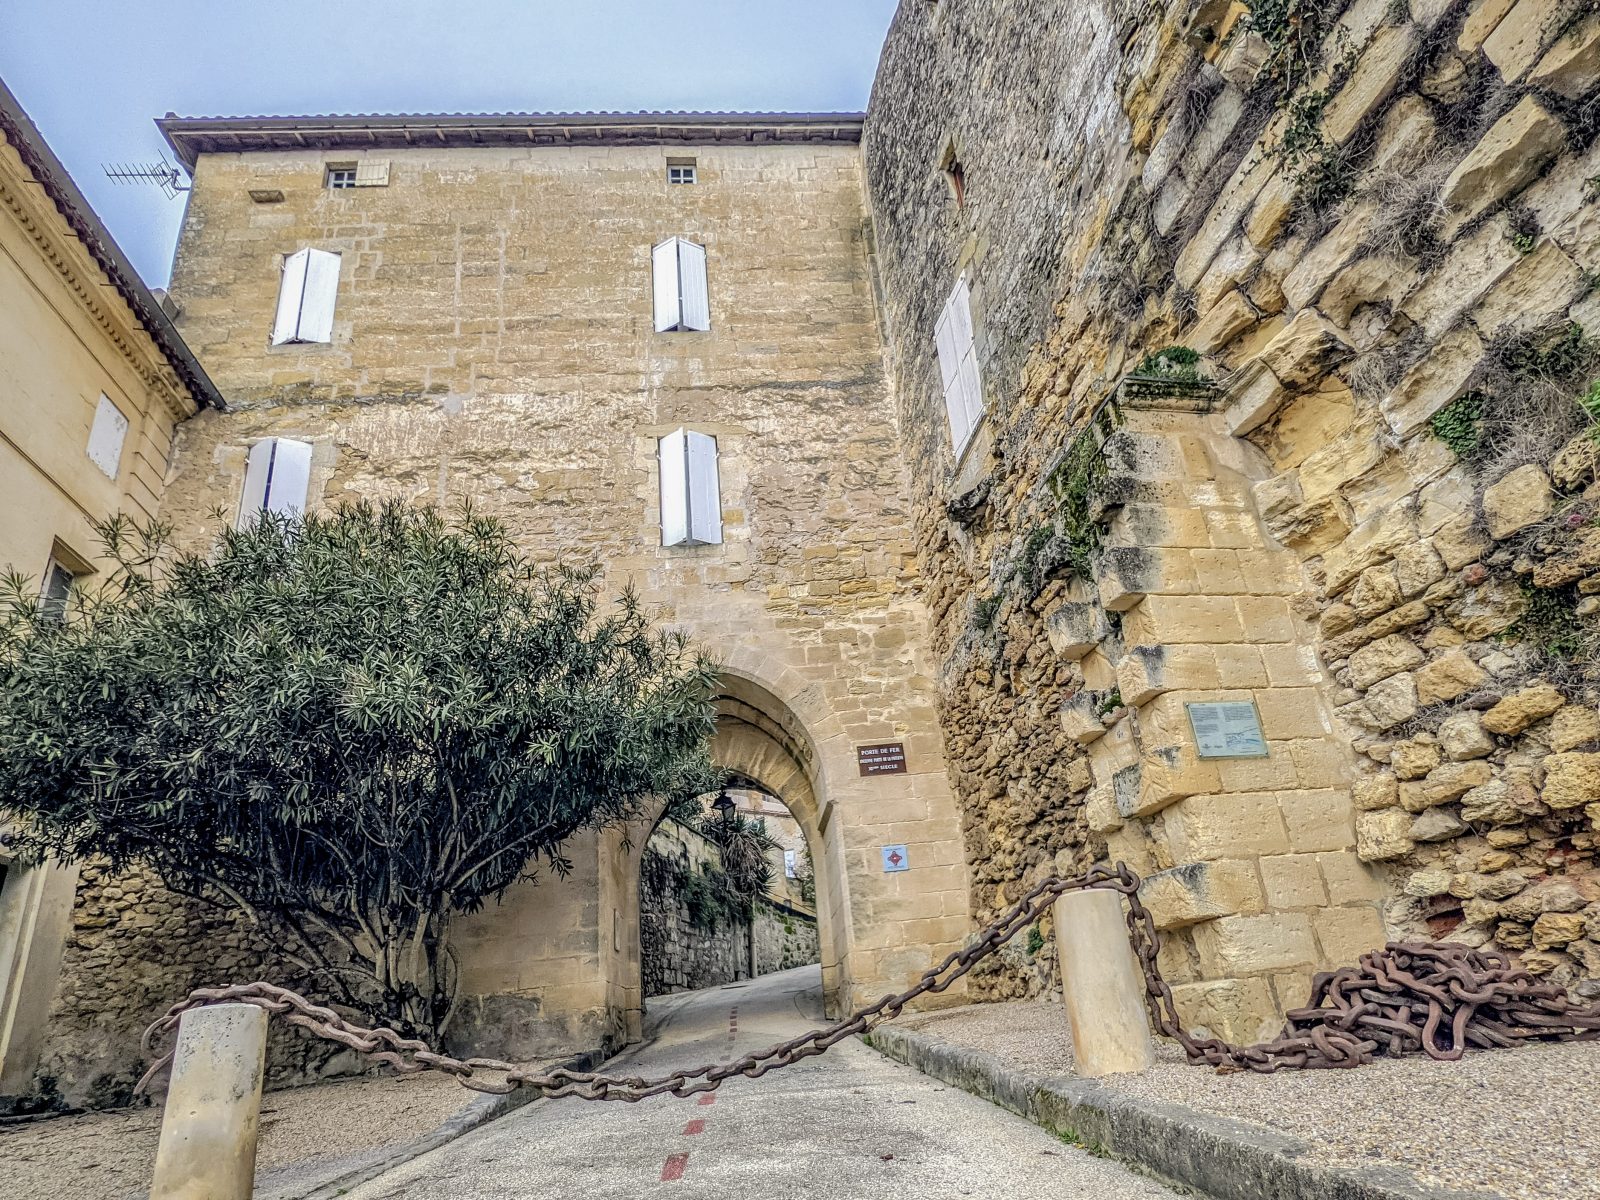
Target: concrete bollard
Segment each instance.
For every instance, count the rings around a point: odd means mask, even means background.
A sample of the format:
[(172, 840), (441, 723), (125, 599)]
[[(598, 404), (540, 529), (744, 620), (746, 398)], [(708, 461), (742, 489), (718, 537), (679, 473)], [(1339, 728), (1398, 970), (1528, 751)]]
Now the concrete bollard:
[(1154, 1050), (1144, 1000), (1145, 984), (1129, 941), (1119, 892), (1095, 888), (1065, 893), (1054, 902), (1053, 915), (1063, 987), (1063, 998), (1071, 1032), (1076, 1074), (1086, 1077), (1098, 1077), (1119, 1072), (1144, 1072), (1154, 1063)]
[(191, 1010), (181, 1016), (149, 1200), (250, 1200), (253, 1189), (268, 1018), (265, 1009), (249, 1004), (218, 1004)]

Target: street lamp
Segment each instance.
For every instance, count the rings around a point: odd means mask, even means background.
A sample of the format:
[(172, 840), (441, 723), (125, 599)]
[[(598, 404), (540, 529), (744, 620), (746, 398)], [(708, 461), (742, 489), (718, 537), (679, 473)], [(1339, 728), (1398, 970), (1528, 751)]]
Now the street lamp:
[(717, 798), (712, 803), (711, 807), (720, 814), (724, 823), (731, 823), (736, 806), (734, 802), (725, 786), (720, 792)]

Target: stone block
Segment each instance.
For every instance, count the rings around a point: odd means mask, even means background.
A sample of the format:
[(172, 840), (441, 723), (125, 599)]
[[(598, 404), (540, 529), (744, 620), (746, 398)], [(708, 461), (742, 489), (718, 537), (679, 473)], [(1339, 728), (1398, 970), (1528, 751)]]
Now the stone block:
[(1267, 856), (1258, 860), (1266, 903), (1273, 910), (1320, 907), (1328, 902), (1327, 890), (1314, 853), (1298, 853), (1289, 855)]
[(1352, 850), (1317, 855), (1318, 863), (1327, 884), (1330, 902), (1336, 904), (1382, 899), (1388, 896), (1389, 891), (1374, 869), (1361, 860)]
[(1480, 688), (1489, 682), (1489, 675), (1462, 650), (1456, 649), (1436, 658), (1415, 672), (1419, 704), (1426, 706), (1456, 699)]
[(1448, 803), (1462, 797), (1465, 793), (1490, 781), (1493, 777), (1493, 766), (1481, 760), (1472, 760), (1467, 762), (1445, 763), (1434, 769), (1420, 782), (1400, 784), (1400, 800), (1402, 808), (1408, 812), (1419, 813), (1430, 807)]
[(1429, 355), (1406, 373), (1394, 390), (1380, 402), (1380, 410), (1396, 435), (1405, 439), (1419, 431), (1436, 412), (1463, 393), (1482, 360), (1484, 343), (1471, 329), (1463, 327), (1452, 331), (1437, 344)]
[(1412, 816), (1401, 809), (1391, 808), (1372, 812), (1364, 812), (1357, 815), (1355, 824), (1357, 854), (1365, 862), (1384, 861), (1402, 857), (1414, 849), (1415, 844), (1410, 835)]
[(1214, 1036), (1229, 1041), (1248, 1044), (1257, 1040), (1281, 1022), (1268, 982), (1263, 978), (1214, 980), (1180, 985), (1173, 988), (1174, 1002), (1182, 1022), (1191, 1033)]
[(1538, 464), (1527, 464), (1513, 470), (1485, 490), (1482, 501), (1485, 521), (1491, 536), (1498, 541), (1540, 522), (1553, 513), (1554, 501), (1549, 477)]
[(1455, 328), (1459, 320), (1496, 282), (1520, 263), (1523, 257), (1512, 243), (1508, 220), (1498, 215), (1454, 243), (1443, 261), (1421, 278), (1421, 282), (1400, 305), (1403, 314), (1422, 327), (1429, 338), (1438, 341)]
[(1323, 136), (1340, 146), (1349, 139), (1359, 124), (1385, 101), (1393, 90), (1417, 43), (1419, 32), (1416, 27), (1407, 23), (1383, 27), (1359, 56), (1348, 79), (1325, 108), (1322, 119)]
[(1426, 868), (1412, 873), (1405, 881), (1401, 890), (1406, 895), (1418, 898), (1429, 898), (1448, 894), (1452, 880), (1452, 872), (1439, 868)]
[(1392, 771), (1379, 771), (1357, 776), (1352, 784), (1352, 804), (1359, 811), (1372, 811), (1395, 806), (1399, 801), (1397, 777)]
[(1600, 83), (1600, 13), (1589, 17), (1568, 33), (1558, 38), (1530, 73), (1527, 81), (1531, 87), (1551, 91), (1570, 99), (1577, 99)]
[(1301, 913), (1274, 913), (1255, 916), (1229, 916), (1198, 926), (1194, 933), (1196, 946), (1206, 973), (1216, 975), (1257, 975), (1316, 964), (1317, 955), (1310, 918)]
[(1575, 749), (1589, 743), (1600, 742), (1600, 715), (1594, 708), (1577, 704), (1569, 704), (1556, 712), (1551, 722), (1549, 734), (1550, 749), (1558, 753)]
[(1425, 662), (1427, 656), (1413, 641), (1401, 634), (1395, 634), (1373, 642), (1354, 651), (1349, 657), (1349, 667), (1352, 685), (1359, 688), (1368, 688), (1373, 684), (1401, 672), (1410, 670)]
[(1258, 359), (1245, 366), (1223, 395), (1223, 416), (1230, 433), (1236, 436), (1244, 436), (1274, 417), (1291, 397), (1291, 393), (1268, 367)]
[(1565, 698), (1559, 690), (1549, 684), (1539, 684), (1522, 689), (1501, 700), (1483, 714), (1481, 721), (1483, 729), (1495, 734), (1510, 736), (1520, 733), (1530, 725), (1556, 712), (1565, 702)]
[(1357, 964), (1362, 954), (1381, 949), (1389, 938), (1377, 910), (1369, 906), (1327, 908), (1313, 916), (1317, 939), (1322, 948), (1324, 964), (1333, 967)]
[(1525, 332), (1541, 328), (1566, 312), (1571, 303), (1587, 286), (1585, 273), (1555, 242), (1545, 239), (1494, 285), (1471, 312), (1471, 319), (1483, 334), (1493, 334), (1503, 329)]
[(1410, 829), (1410, 836), (1415, 842), (1423, 843), (1450, 840), (1471, 831), (1449, 808), (1435, 807), (1426, 810), (1415, 818)]
[(1350, 849), (1354, 844), (1353, 814), (1351, 801), (1347, 793), (1332, 790), (1286, 791), (1278, 796), (1292, 851), (1301, 852), (1329, 852)]
[(1466, 821), (1474, 823), (1486, 822), (1496, 824), (1517, 824), (1525, 819), (1525, 815), (1513, 801), (1511, 787), (1503, 780), (1496, 779), (1467, 791), (1461, 798), (1461, 815)]
[(1540, 799), (1551, 808), (1564, 809), (1600, 802), (1600, 753), (1570, 751), (1549, 755), (1543, 760), (1544, 782), (1540, 792)]
[(1045, 631), (1052, 649), (1057, 655), (1070, 661), (1080, 660), (1106, 637), (1110, 629), (1103, 607), (1095, 603), (1069, 603), (1060, 606), (1045, 619)]
[(1397, 778), (1403, 781), (1410, 781), (1424, 777), (1441, 763), (1442, 757), (1439, 746), (1431, 741), (1405, 740), (1395, 744), (1390, 752), (1389, 763)]
[(1177, 644), (1156, 647), (1133, 646), (1117, 665), (1118, 686), (1125, 705), (1142, 705), (1162, 694), (1173, 690), (1196, 691), (1212, 690), (1222, 686), (1215, 654), (1209, 646), (1190, 644)]
[(1517, 4), (1483, 41), (1482, 50), (1508, 84), (1516, 82), (1538, 62), (1545, 47), (1554, 36), (1561, 16), (1572, 11), (1568, 6), (1572, 0), (1518, 0)]
[(1415, 679), (1410, 673), (1403, 672), (1380, 681), (1369, 688), (1363, 702), (1376, 731), (1387, 730), (1415, 715), (1419, 707)]
[(1492, 540), (1480, 531), (1471, 512), (1467, 512), (1449, 520), (1434, 533), (1432, 545), (1448, 569), (1457, 570), (1477, 561), (1492, 548)]
[(1486, 757), (1494, 752), (1495, 740), (1483, 729), (1481, 716), (1476, 712), (1469, 710), (1452, 714), (1444, 719), (1437, 732), (1439, 747), (1451, 761), (1465, 761)]
[(1270, 792), (1218, 795), (1195, 795), (1185, 799), (1168, 811), (1166, 819), (1174, 853), (1182, 859), (1205, 861), (1233, 858), (1248, 854), (1283, 854), (1291, 850), (1275, 795)]
[(1542, 949), (1559, 946), (1584, 939), (1585, 933), (1585, 919), (1581, 914), (1549, 912), (1541, 915), (1534, 921), (1532, 932), (1533, 945)]
[(1233, 288), (1216, 301), (1187, 336), (1186, 344), (1203, 354), (1212, 354), (1226, 346), (1238, 336), (1259, 322), (1261, 315), (1240, 291)]
[(1080, 745), (1088, 745), (1104, 736), (1106, 728), (1097, 712), (1094, 700), (1088, 694), (1080, 693), (1063, 704), (1061, 718), (1063, 731)]
[(1362, 571), (1389, 559), (1402, 547), (1413, 544), (1418, 539), (1415, 502), (1408, 499), (1392, 506), (1378, 515), (1360, 524), (1337, 546), (1324, 555), (1323, 567), (1328, 595), (1337, 595), (1353, 583)]
[(1537, 99), (1529, 95), (1491, 128), (1445, 181), (1443, 200), (1454, 212), (1456, 225), (1470, 220), (1531, 182), (1548, 162), (1560, 154), (1566, 141), (1562, 121), (1550, 114)]
[(1474, 0), (1457, 38), (1457, 49), (1466, 54), (1476, 53), (1513, 6), (1516, 0)]
[(1171, 930), (1230, 915), (1260, 913), (1263, 903), (1262, 887), (1253, 865), (1247, 860), (1233, 859), (1185, 864), (1145, 877), (1139, 891), (1139, 897), (1149, 909), (1158, 929)]
[(1192, 744), (1186, 740), (1177, 744), (1146, 747), (1141, 761), (1137, 792), (1130, 795), (1118, 790), (1118, 808), (1125, 817), (1148, 816), (1183, 798), (1220, 789), (1217, 761), (1199, 759)]
[(1306, 308), (1315, 301), (1335, 275), (1366, 245), (1366, 233), (1377, 210), (1376, 202), (1366, 201), (1356, 206), (1298, 260), (1283, 278), (1282, 291), (1290, 308), (1301, 310), (1296, 319), (1308, 315), (1317, 316)]

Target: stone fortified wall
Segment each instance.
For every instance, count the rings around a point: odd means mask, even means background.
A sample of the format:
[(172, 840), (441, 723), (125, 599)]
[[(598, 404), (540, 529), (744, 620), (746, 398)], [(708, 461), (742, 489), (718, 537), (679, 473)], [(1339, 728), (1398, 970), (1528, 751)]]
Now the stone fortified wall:
[[(902, 435), (912, 466), (914, 526), (940, 657), (941, 717), (963, 812), (976, 914), (986, 920), (1039, 876), (1108, 855), (1137, 867), (1169, 943), (1162, 960), (1186, 1017), (1231, 1037), (1254, 1037), (1305, 996), (1309, 975), (1396, 935), (1433, 934), (1520, 951), (1528, 968), (1589, 993), (1599, 972), (1600, 880), (1593, 867), (1600, 780), (1595, 658), (1600, 552), (1595, 476), (1600, 276), (1600, 13), (1556, 0), (1358, 0), (1346, 5), (949, 0), (901, 6), (883, 55), (864, 146)], [(931, 333), (940, 305), (962, 271), (970, 278), (987, 416), (962, 461), (952, 460)], [(1264, 758), (1200, 759), (1185, 704), (1252, 700), (1260, 712)], [(1026, 995), (1048, 986), (1054, 960), (1019, 949), (980, 985), (992, 996)]]

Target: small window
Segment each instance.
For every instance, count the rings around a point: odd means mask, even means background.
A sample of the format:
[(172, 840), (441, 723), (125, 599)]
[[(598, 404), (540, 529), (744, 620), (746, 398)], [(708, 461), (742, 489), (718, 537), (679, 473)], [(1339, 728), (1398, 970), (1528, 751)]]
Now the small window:
[(975, 350), (968, 281), (963, 274), (948, 298), (936, 325), (935, 343), (954, 454), (960, 457), (983, 415), (982, 391)]
[(239, 527), (248, 528), (263, 511), (292, 517), (303, 515), (308, 494), (312, 451), (311, 444), (284, 438), (269, 438), (252, 445), (247, 455), (244, 487), (238, 522)]
[(947, 146), (941, 158), (940, 169), (955, 201), (958, 209), (964, 208), (965, 200), (965, 178), (964, 167), (958, 156), (955, 145), (952, 141)]
[(662, 541), (663, 546), (692, 546), (722, 543), (722, 530), (717, 442), (713, 436), (680, 428), (659, 440)]
[(284, 262), (272, 338), (272, 345), (331, 342), (333, 321), (341, 259), (338, 253), (312, 249), (303, 249), (287, 256)]
[(357, 168), (355, 163), (328, 164), (325, 179), (326, 187), (333, 190), (354, 189), (357, 185)]
[(103, 392), (99, 397), (86, 450), (88, 457), (107, 477), (114, 480), (118, 475), (121, 456), (129, 426), (129, 420)]
[(704, 247), (680, 238), (669, 238), (652, 249), (653, 290), (655, 328), (658, 332), (679, 331), (707, 331), (710, 327), (706, 251)]
[(689, 159), (669, 159), (667, 170), (669, 184), (680, 185), (692, 185), (697, 183), (697, 166), (695, 160)]
[(53, 557), (47, 566), (40, 598), (40, 614), (48, 620), (64, 621), (70, 605), (72, 584), (77, 576)]

